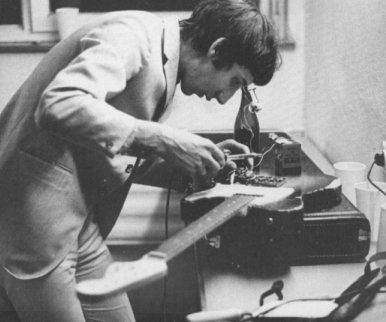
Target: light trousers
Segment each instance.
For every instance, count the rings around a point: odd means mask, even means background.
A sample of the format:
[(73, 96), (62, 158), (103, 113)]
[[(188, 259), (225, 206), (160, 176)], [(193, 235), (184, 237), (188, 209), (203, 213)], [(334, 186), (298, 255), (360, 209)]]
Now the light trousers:
[(116, 295), (98, 300), (94, 300), (78, 298), (75, 289), (76, 282), (103, 276), (104, 271), (112, 260), (110, 253), (101, 236), (98, 227), (92, 222), (88, 222), (84, 228), (77, 241), (62, 262), (52, 271), (43, 277), (32, 279), (18, 279), (0, 266), (0, 321), (13, 322), (113, 322), (134, 322), (135, 320), (129, 300), (126, 293)]

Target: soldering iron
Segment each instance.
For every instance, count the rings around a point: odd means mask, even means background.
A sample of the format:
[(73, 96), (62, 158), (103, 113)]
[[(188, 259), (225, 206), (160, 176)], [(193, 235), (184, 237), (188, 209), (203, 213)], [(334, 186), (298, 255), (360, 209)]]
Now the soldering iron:
[(235, 161), (236, 160), (244, 160), (250, 158), (257, 158), (257, 157), (261, 158), (263, 154), (257, 153), (251, 152), (253, 153), (237, 154), (226, 154), (225, 152), (226, 159), (229, 160)]

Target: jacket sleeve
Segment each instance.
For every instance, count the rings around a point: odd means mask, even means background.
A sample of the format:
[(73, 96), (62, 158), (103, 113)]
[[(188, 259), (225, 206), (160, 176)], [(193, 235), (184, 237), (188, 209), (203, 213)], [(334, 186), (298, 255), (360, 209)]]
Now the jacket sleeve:
[(127, 19), (115, 21), (105, 22), (103, 26), (93, 29), (80, 40), (80, 53), (74, 58), (72, 62), (59, 72), (43, 93), (35, 114), (35, 120), (41, 128), (72, 142), (103, 153), (111, 157), (118, 153), (123, 145), (129, 146), (135, 137), (136, 119), (129, 115), (116, 109), (107, 103), (109, 99), (122, 92), (125, 88), (127, 81), (139, 73), (149, 58), (151, 49), (146, 33), (138, 21)]

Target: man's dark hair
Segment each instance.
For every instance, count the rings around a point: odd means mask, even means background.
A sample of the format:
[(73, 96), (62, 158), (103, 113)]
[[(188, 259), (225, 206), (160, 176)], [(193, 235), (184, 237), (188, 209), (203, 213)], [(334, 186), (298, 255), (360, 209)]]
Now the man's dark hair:
[(216, 68), (229, 67), (236, 63), (247, 68), (252, 73), (255, 85), (264, 85), (269, 82), (280, 63), (280, 56), (278, 50), (278, 42), (275, 30), (271, 23), (259, 10), (255, 4), (247, 0), (202, 0), (195, 8), (190, 18), (180, 21), (181, 31), (181, 38), (186, 41), (190, 39), (192, 48), (202, 53), (206, 53), (214, 41), (222, 37), (227, 38), (218, 49), (218, 59), (215, 63)]

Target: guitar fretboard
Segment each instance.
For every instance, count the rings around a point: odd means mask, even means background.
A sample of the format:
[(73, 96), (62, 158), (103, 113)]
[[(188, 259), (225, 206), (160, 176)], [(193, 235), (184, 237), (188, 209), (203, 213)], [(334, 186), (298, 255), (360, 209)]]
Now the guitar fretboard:
[(245, 206), (257, 197), (256, 196), (246, 195), (235, 195), (227, 199), (210, 211), (164, 242), (153, 252), (158, 253), (162, 253), (165, 257), (166, 262), (170, 260), (192, 245), (207, 234), (227, 221), (235, 215)]

